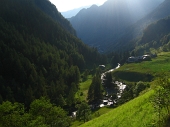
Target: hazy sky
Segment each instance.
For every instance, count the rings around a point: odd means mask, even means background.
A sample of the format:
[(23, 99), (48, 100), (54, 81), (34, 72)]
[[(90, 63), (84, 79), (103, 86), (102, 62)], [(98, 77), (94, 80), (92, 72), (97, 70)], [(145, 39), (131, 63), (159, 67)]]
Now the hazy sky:
[(84, 6), (87, 6), (95, 4), (100, 5), (101, 5), (106, 1), (108, 0), (50, 0), (51, 2), (52, 3), (57, 7), (58, 11), (63, 12), (77, 8)]

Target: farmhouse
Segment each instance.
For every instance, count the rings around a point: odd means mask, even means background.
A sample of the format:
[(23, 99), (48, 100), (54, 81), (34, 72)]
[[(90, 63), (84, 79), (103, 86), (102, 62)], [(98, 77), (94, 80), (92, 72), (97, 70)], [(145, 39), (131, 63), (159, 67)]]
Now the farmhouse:
[(127, 62), (130, 63), (138, 62), (143, 61), (151, 60), (151, 55), (144, 55), (142, 56), (138, 56), (136, 57), (132, 56), (128, 58)]
[(143, 55), (143, 60), (151, 60), (151, 56), (149, 55)]
[(129, 57), (127, 61), (128, 61), (128, 63), (138, 62), (136, 61), (138, 61), (137, 57), (132, 56), (130, 57)]

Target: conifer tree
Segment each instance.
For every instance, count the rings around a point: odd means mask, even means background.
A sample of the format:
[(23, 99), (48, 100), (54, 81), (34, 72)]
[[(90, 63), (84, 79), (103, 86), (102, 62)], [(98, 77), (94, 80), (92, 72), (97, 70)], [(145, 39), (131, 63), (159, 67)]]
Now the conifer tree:
[(95, 75), (92, 80), (92, 82), (89, 88), (88, 93), (88, 98), (87, 98), (90, 103), (95, 102), (97, 102), (103, 98), (103, 93), (102, 95), (103, 89), (101, 83), (101, 77), (100, 79), (99, 75)]

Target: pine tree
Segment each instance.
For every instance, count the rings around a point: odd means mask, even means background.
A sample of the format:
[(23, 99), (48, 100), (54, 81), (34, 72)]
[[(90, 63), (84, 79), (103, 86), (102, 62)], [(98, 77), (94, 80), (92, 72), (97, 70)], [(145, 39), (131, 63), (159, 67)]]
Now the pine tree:
[(95, 75), (92, 80), (92, 82), (89, 88), (88, 93), (88, 98), (87, 98), (90, 103), (94, 102), (98, 102), (99, 101), (103, 98), (103, 93), (102, 95), (103, 89), (101, 84), (101, 80), (99, 76), (100, 75)]

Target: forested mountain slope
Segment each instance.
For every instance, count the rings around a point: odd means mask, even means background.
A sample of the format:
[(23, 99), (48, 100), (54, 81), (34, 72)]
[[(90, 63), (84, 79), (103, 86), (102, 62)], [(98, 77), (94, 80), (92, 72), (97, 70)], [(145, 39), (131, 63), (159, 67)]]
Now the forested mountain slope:
[(107, 48), (108, 48), (120, 39), (125, 29), (147, 14), (150, 12), (160, 4), (163, 0), (136, 0), (135, 2), (132, 0), (107, 0), (103, 5), (98, 7), (99, 6), (94, 5), (87, 9), (85, 9), (81, 10), (78, 14), (70, 19), (69, 19), (71, 23), (75, 29), (77, 33), (77, 36), (81, 39), (87, 44), (91, 46), (97, 47), (101, 52), (104, 51), (104, 52), (108, 50)]
[[(135, 48), (135, 42), (139, 39), (135, 39), (136, 38), (142, 36), (144, 29), (146, 29), (148, 25), (153, 23), (157, 21), (170, 15), (170, 11), (169, 7), (170, 5), (170, 1), (168, 0), (166, 0), (162, 3), (155, 9), (150, 13), (140, 20), (131, 26), (127, 28), (124, 32), (124, 33), (120, 39), (112, 46), (107, 50), (110, 51), (117, 50), (117, 51), (123, 48), (128, 50), (131, 49)], [(133, 40), (134, 38), (135, 40)]]
[(157, 53), (158, 52), (166, 51), (170, 51), (170, 15), (169, 17), (162, 19), (158, 21), (157, 22), (150, 25), (144, 30), (143, 35), (137, 42), (134, 50), (133, 50), (135, 55), (143, 54), (147, 52)]
[(60, 12), (59, 13), (55, 5), (53, 5), (50, 1), (46, 0), (34, 0), (36, 6), (40, 8), (42, 11), (48, 15), (53, 19), (58, 22), (61, 26), (67, 30), (72, 34), (76, 36), (76, 32), (68, 20), (67, 20), (62, 16)]
[[(13, 102), (17, 101), (23, 103), (27, 106), (36, 98), (43, 96), (47, 96), (54, 104), (62, 106), (67, 105), (69, 106), (75, 103), (74, 96), (75, 92), (77, 91), (80, 78), (80, 70), (82, 70), (88, 66), (93, 66), (93, 64), (100, 64), (104, 62), (104, 58), (98, 53), (96, 49), (92, 49), (87, 46), (74, 36), (61, 27), (59, 23), (55, 21), (38, 8), (35, 4), (35, 0), (2, 0), (0, 6), (0, 71), (0, 102), (7, 100)], [(45, 2), (50, 2), (47, 0), (41, 0), (42, 4)], [(63, 20), (59, 18), (58, 20)]]

